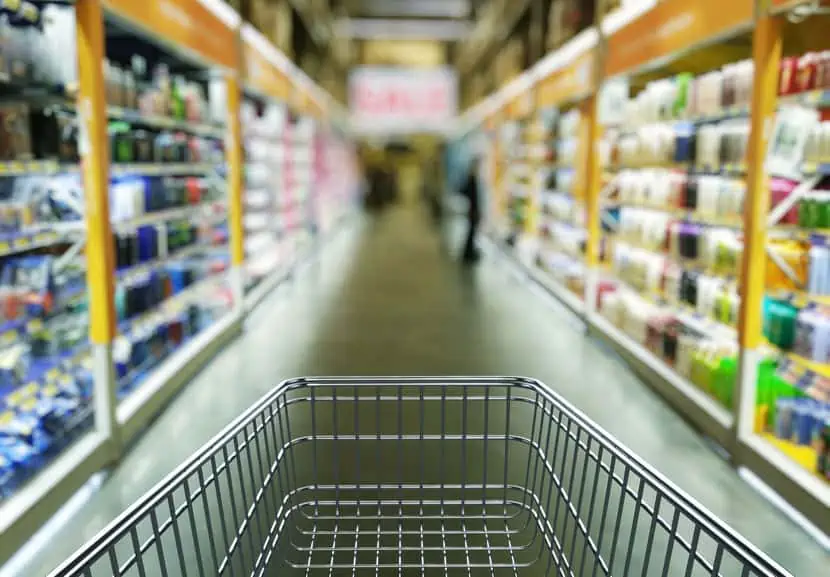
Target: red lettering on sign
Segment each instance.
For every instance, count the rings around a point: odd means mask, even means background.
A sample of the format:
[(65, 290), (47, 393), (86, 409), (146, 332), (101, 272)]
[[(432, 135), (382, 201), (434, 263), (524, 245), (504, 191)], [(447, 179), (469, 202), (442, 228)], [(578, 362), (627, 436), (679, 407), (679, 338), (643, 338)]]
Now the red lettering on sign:
[(429, 75), (414, 75), (403, 73), (399, 75), (372, 75), (360, 76), (352, 86), (352, 107), (356, 115), (375, 120), (433, 122), (440, 122), (447, 118), (452, 112), (455, 91), (452, 82), (440, 77), (433, 77)]

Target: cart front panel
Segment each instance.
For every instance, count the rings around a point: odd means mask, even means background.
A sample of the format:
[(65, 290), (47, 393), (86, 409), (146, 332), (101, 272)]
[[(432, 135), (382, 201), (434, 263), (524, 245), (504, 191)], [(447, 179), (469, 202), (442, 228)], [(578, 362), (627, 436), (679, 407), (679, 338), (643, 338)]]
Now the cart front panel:
[(306, 379), (286, 382), (226, 429), (53, 574), (57, 576), (301, 575), (530, 576), (564, 575), (779, 576), (785, 572), (541, 383), (523, 378), (455, 379)]

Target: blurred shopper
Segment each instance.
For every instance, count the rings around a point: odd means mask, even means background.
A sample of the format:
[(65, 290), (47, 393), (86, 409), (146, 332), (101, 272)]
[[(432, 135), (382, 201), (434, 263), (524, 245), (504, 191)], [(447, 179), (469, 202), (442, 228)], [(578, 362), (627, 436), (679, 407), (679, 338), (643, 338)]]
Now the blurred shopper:
[(423, 199), (435, 226), (440, 226), (442, 222), (443, 210), (443, 197), (444, 185), (443, 174), (440, 156), (436, 155), (425, 164), (422, 185)]
[(468, 202), (468, 228), (467, 235), (462, 254), (462, 262), (469, 264), (478, 261), (480, 255), (477, 246), (476, 238), (481, 218), (481, 214), (480, 199), (478, 181), (478, 167), (479, 163), (478, 158), (474, 157), (470, 163), (467, 176), (461, 189), (462, 196), (466, 198)]
[(386, 176), (382, 167), (377, 164), (373, 164), (368, 167), (366, 174), (367, 188), (365, 199), (365, 206), (368, 210), (377, 211), (383, 207), (386, 201), (385, 196), (385, 189), (387, 185), (386, 180)]

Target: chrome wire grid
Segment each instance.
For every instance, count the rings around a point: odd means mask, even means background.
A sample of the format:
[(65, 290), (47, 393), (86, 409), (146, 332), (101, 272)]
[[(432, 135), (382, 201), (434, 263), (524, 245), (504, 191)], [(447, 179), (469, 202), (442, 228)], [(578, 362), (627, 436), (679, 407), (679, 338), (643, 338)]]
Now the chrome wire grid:
[(245, 413), (63, 565), (54, 576), (302, 575), (307, 576), (568, 576), (649, 575), (678, 576), (779, 576), (787, 573), (540, 382), (516, 378), (369, 378), (365, 379), (302, 379), (285, 382)]

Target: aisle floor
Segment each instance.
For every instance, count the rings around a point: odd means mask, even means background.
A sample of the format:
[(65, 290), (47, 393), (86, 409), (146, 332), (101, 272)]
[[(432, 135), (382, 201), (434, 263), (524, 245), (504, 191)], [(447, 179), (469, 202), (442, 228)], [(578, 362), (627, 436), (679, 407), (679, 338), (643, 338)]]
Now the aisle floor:
[(485, 259), (474, 271), (465, 271), (446, 253), (445, 244), (418, 209), (401, 207), (374, 219), (364, 218), (325, 247), (318, 259), (269, 297), (248, 322), (244, 335), (219, 355), (166, 409), (83, 506), (50, 535), (47, 545), (24, 570), (24, 575), (45, 575), (257, 399), (285, 378), (303, 375), (515, 375), (535, 377), (547, 383), (796, 575), (820, 575), (830, 566), (830, 555), (744, 483), (720, 456), (610, 352), (585, 335), (574, 317), (549, 299), (529, 289), (494, 259)]

